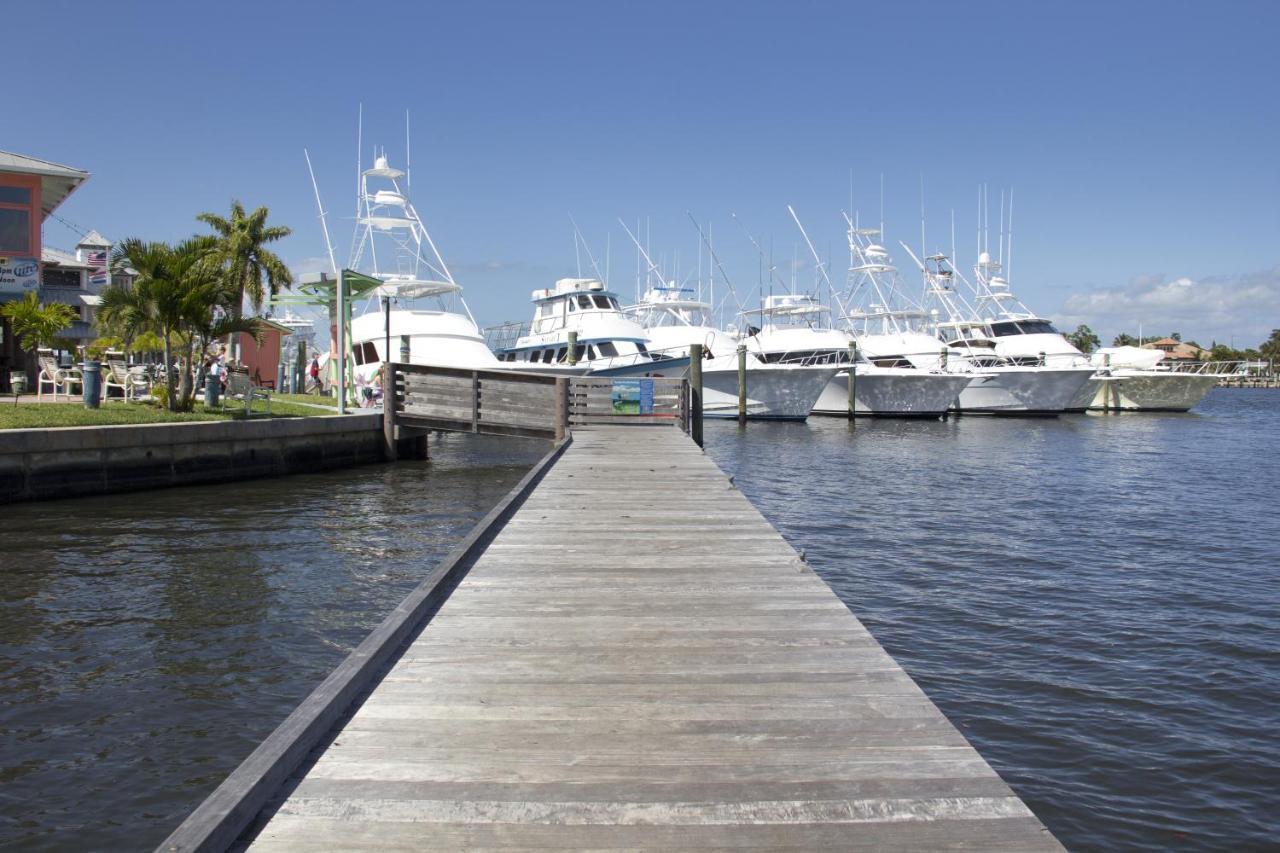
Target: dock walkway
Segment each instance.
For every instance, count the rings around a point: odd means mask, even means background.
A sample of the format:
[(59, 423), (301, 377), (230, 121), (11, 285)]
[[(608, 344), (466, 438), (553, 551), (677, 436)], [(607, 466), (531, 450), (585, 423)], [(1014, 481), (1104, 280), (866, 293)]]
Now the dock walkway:
[(815, 849), (1061, 849), (1051, 835), (810, 568), (690, 439), (675, 428), (615, 426), (575, 430), (572, 444), (482, 553), (450, 597), (283, 798), (277, 797), (250, 843), (251, 850)]

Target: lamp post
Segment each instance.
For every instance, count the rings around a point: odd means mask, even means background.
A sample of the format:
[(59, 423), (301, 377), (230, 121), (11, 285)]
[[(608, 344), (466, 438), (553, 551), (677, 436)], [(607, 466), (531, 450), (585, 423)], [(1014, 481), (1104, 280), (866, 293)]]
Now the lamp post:
[(338, 397), (338, 409), (340, 414), (346, 414), (346, 383), (345, 379), (346, 361), (346, 298), (344, 270), (340, 269), (337, 276), (336, 300), (337, 304), (337, 374), (336, 385)]

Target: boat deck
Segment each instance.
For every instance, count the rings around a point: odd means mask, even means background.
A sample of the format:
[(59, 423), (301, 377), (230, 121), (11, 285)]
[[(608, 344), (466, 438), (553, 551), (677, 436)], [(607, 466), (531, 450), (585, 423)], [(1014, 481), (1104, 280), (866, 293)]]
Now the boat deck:
[(251, 850), (834, 849), (1062, 849), (1039, 821), (778, 533), (685, 434), (674, 428), (609, 426), (574, 430), (573, 442), (484, 551), (435, 616), (267, 814), (248, 843)]

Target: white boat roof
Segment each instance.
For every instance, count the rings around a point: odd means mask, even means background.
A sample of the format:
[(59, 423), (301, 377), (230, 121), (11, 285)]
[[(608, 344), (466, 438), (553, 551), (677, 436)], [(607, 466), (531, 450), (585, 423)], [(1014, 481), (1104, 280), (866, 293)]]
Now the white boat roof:
[(461, 292), (462, 288), (455, 283), (438, 280), (427, 280), (404, 277), (392, 277), (387, 279), (375, 289), (374, 294), (380, 297), (403, 298), (418, 298), (428, 296), (438, 296), (453, 293)]

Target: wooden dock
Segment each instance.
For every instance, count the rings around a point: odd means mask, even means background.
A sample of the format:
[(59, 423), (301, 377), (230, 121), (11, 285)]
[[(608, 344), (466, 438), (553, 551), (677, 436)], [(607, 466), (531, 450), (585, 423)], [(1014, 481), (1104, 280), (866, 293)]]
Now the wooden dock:
[[(237, 845), (260, 851), (382, 850), (905, 849), (1058, 850), (1055, 839), (809, 567), (685, 433), (673, 427), (575, 428), (570, 445), (501, 524), (444, 603), (278, 791)], [(214, 813), (233, 810), (251, 778), (233, 779), (159, 849), (217, 849)]]

